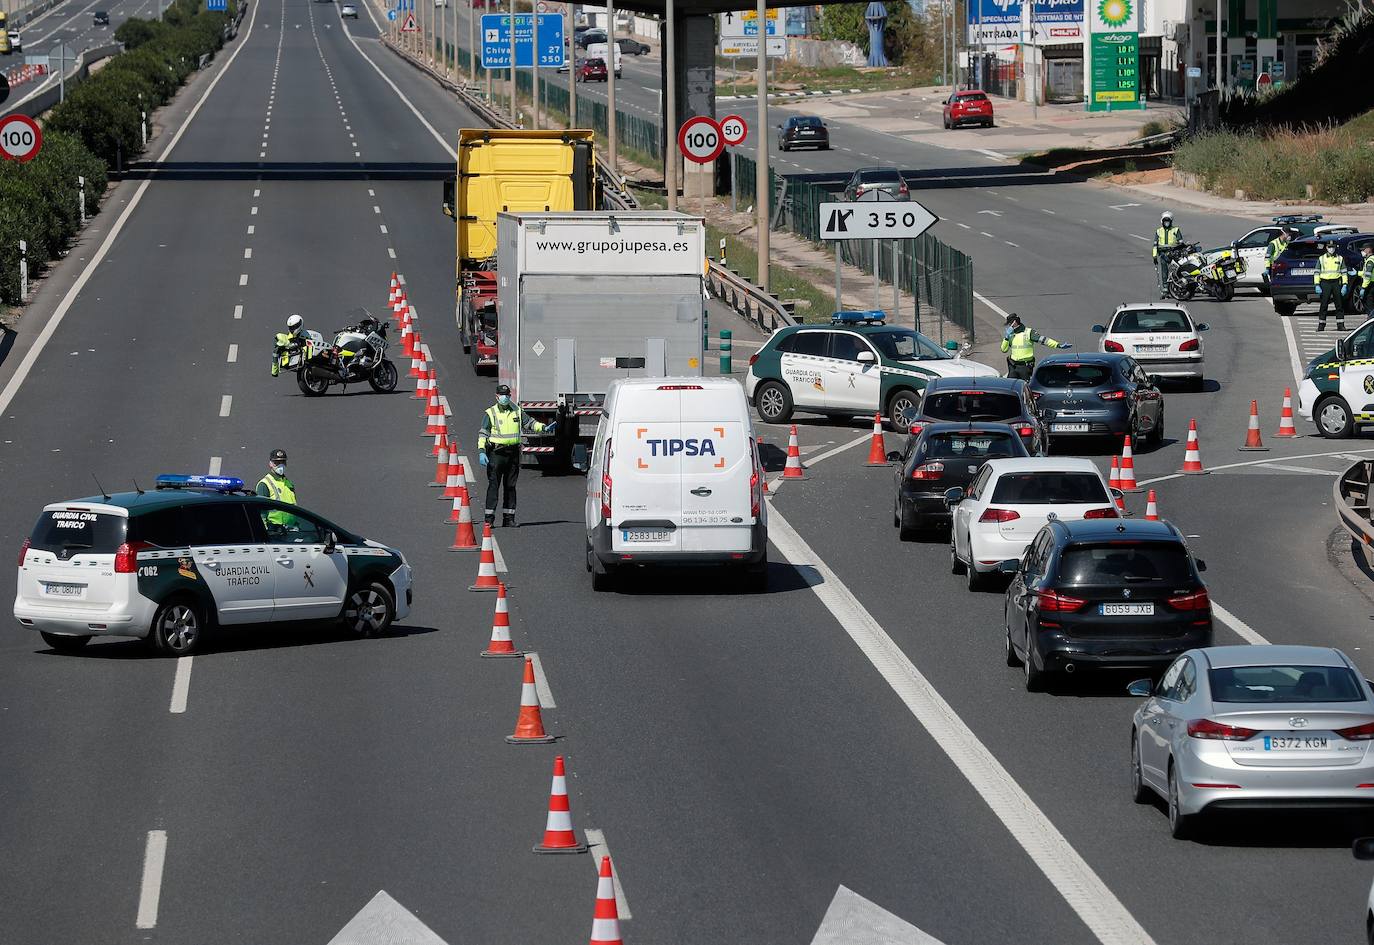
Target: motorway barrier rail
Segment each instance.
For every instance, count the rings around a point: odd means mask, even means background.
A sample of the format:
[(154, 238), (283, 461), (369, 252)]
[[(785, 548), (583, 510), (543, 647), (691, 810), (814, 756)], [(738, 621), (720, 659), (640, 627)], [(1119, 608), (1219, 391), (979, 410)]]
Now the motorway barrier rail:
[(1366, 568), (1374, 567), (1374, 510), (1371, 506), (1371, 485), (1374, 481), (1374, 460), (1359, 460), (1346, 469), (1333, 484), (1333, 502), (1342, 526), (1352, 537), (1357, 553), (1363, 558)]

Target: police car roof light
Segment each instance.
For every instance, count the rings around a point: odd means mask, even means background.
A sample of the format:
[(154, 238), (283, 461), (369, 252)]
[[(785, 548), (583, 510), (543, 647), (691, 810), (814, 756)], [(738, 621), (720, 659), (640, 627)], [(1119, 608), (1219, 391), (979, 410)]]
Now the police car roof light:
[(165, 489), (200, 488), (224, 492), (232, 492), (242, 490), (244, 486), (244, 481), (237, 477), (173, 474), (161, 474), (156, 477), (155, 486), (158, 490)]
[(884, 310), (845, 310), (835, 312), (832, 316), (832, 324), (881, 324), (885, 322), (886, 314)]
[(1319, 223), (1324, 220), (1324, 216), (1320, 214), (1290, 214), (1272, 217), (1272, 221), (1277, 224)]

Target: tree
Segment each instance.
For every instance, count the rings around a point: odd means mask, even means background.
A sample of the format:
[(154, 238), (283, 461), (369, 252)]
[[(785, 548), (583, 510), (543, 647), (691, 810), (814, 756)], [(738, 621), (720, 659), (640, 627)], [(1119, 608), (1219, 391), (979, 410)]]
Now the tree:
[(851, 42), (868, 52), (868, 32), (864, 14), (867, 7), (867, 3), (825, 5), (822, 9), (820, 24), (820, 34), (823, 39)]

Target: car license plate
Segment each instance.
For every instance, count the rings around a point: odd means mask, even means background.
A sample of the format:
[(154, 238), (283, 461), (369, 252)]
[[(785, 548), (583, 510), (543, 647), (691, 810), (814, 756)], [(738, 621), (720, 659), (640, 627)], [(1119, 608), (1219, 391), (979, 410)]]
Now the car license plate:
[(1152, 616), (1154, 612), (1154, 603), (1102, 603), (1099, 608), (1100, 616)]
[(622, 540), (626, 542), (669, 542), (671, 533), (665, 529), (635, 529), (633, 530), (622, 530)]
[(1313, 275), (1317, 272), (1315, 268), (1296, 268), (1291, 270), (1292, 275)]
[(1328, 749), (1328, 736), (1264, 736), (1264, 751), (1319, 751)]
[(1090, 430), (1090, 424), (1084, 423), (1053, 423), (1051, 426), (1051, 432), (1071, 433), (1080, 432), (1085, 433)]
[(85, 585), (69, 583), (46, 583), (44, 586), (46, 595), (50, 596), (65, 597), (81, 597), (84, 593)]
[(1165, 344), (1155, 344), (1143, 345), (1139, 344), (1134, 347), (1137, 352), (1147, 353), (1158, 352), (1163, 352), (1168, 350), (1169, 346)]

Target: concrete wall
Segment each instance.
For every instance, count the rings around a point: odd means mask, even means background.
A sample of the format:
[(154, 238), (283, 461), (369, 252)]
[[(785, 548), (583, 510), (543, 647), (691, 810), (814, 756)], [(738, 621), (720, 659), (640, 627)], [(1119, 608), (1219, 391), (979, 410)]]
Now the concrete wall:
[(809, 67), (862, 66), (866, 64), (866, 54), (856, 45), (848, 42), (815, 40), (788, 36), (786, 60)]

